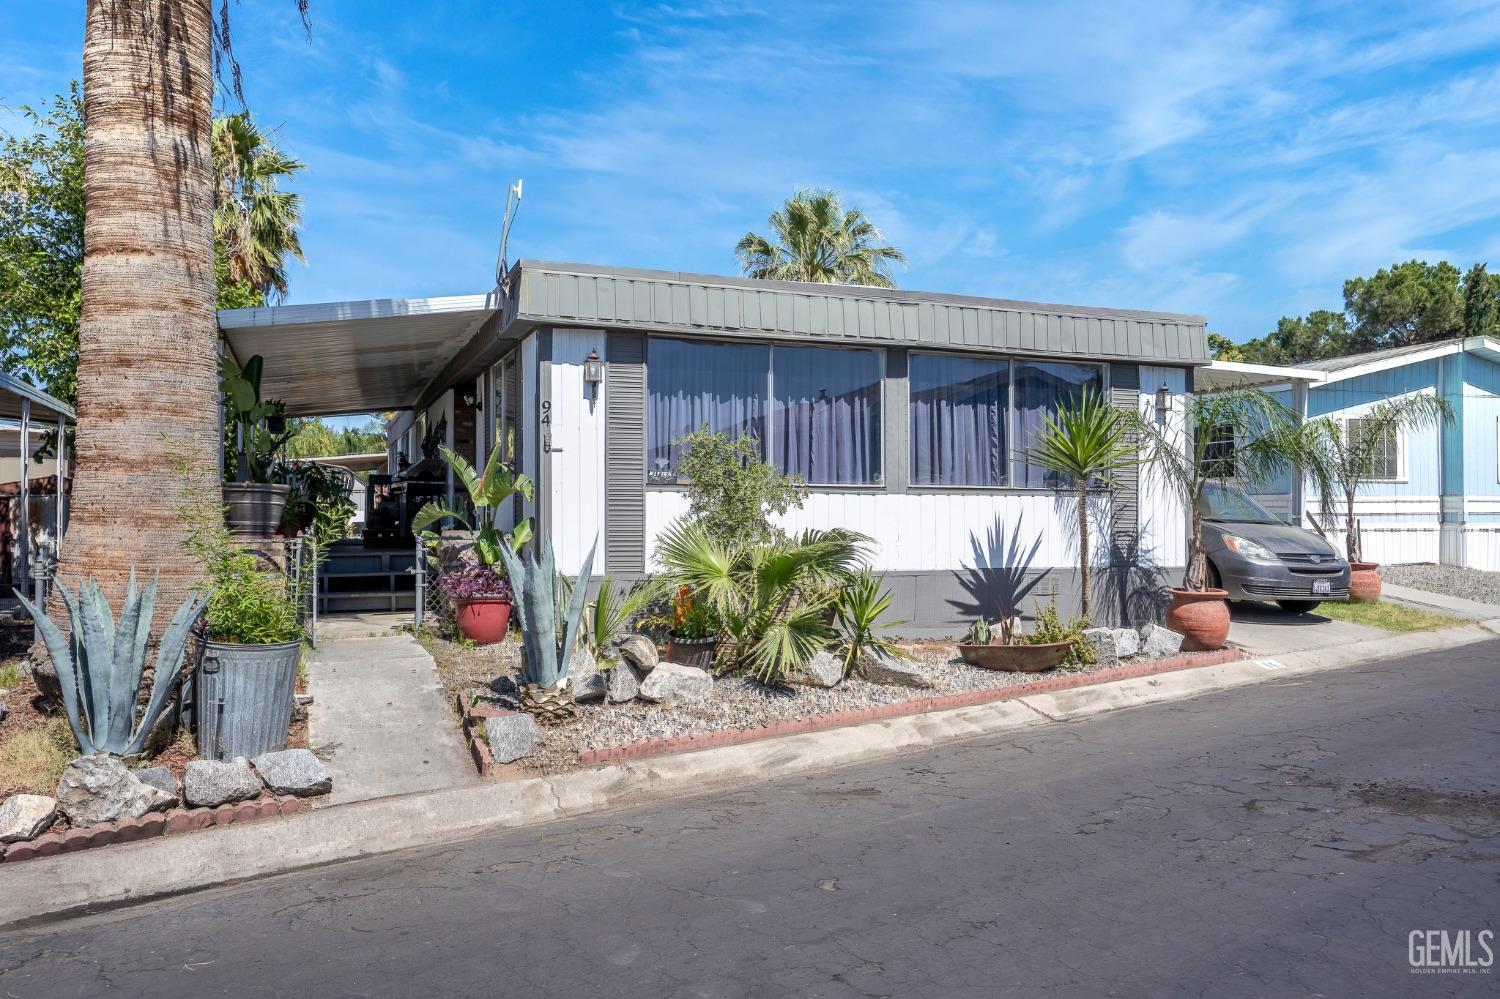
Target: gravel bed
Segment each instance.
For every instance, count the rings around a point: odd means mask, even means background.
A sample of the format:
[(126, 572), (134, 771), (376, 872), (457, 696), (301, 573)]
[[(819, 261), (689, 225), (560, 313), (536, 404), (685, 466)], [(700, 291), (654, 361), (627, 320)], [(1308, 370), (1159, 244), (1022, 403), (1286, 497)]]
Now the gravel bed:
[(1382, 565), (1379, 572), (1382, 579), (1393, 584), (1478, 602), (1500, 604), (1500, 572), (1487, 571), (1448, 565), (1428, 564)]
[[(711, 699), (700, 705), (656, 705), (638, 701), (620, 705), (596, 703), (580, 705), (577, 721), (544, 729), (540, 751), (509, 768), (518, 776), (576, 769), (581, 751), (689, 735), (754, 728), (784, 721), (899, 703), (937, 695), (1003, 688), (1065, 673), (1087, 674), (1110, 667), (1096, 666), (1053, 670), (1041, 675), (987, 670), (965, 664), (951, 644), (923, 643), (911, 650), (921, 672), (934, 684), (929, 690), (873, 684), (853, 676), (831, 689), (799, 685), (779, 690), (742, 677), (716, 678)], [(462, 693), (492, 704), (513, 708), (520, 666), (515, 645), (509, 641), (488, 649), (465, 649), (451, 643), (428, 639), (423, 642), (433, 653), (450, 698)]]

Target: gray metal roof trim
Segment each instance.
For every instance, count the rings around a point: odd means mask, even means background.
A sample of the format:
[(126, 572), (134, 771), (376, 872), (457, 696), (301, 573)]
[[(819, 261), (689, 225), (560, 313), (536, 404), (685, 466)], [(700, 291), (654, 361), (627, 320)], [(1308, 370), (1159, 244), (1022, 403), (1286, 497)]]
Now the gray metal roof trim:
[(1038, 312), (1084, 318), (1104, 318), (1155, 321), (1189, 325), (1206, 325), (1206, 317), (1194, 314), (1111, 308), (991, 298), (938, 292), (877, 288), (868, 286), (768, 280), (652, 269), (620, 267), (529, 259), (522, 259), (513, 266), (512, 273), (527, 269), (630, 279), (663, 280), (729, 288), (841, 296), (855, 298), (883, 299), (904, 304), (937, 304), (982, 307), (1010, 311)]

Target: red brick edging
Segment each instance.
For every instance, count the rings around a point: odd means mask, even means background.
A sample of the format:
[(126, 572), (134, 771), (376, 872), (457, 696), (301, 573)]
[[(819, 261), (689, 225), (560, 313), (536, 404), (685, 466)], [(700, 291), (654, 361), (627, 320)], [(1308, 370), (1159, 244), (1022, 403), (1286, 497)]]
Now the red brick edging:
[[(848, 726), (879, 720), (982, 704), (1103, 683), (1232, 662), (1244, 658), (1241, 650), (1229, 648), (1212, 652), (1194, 653), (1080, 674), (1069, 674), (1012, 686), (919, 698), (876, 707), (823, 714), (762, 726), (633, 743), (628, 745), (587, 750), (580, 753), (580, 763), (585, 765), (624, 760), (631, 760), (741, 744), (764, 739)], [(485, 742), (481, 731), (476, 739), (471, 735), (471, 745)], [(488, 776), (489, 770), (481, 765), (481, 774)], [(475, 749), (476, 760), (482, 751)], [(488, 758), (487, 746), (482, 754)]]
[(0, 847), (0, 859), (5, 863), (23, 861), (117, 843), (126, 843), (159, 836), (171, 836), (206, 828), (291, 815), (311, 805), (308, 800), (289, 795), (277, 796), (267, 795), (259, 798), (212, 808), (175, 808), (167, 811), (90, 826), (43, 833), (33, 839)]

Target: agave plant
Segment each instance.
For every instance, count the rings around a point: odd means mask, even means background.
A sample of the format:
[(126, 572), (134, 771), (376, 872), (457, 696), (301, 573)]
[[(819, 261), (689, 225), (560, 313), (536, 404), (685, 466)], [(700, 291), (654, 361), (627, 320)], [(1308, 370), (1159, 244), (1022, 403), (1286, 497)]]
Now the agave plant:
[(65, 710), (74, 735), (84, 755), (103, 753), (126, 756), (139, 752), (165, 708), (190, 629), (208, 601), (194, 594), (180, 605), (159, 642), (155, 664), (155, 676), (145, 710), (138, 715), (137, 706), (155, 605), (157, 579), (139, 592), (133, 569), (118, 624), (97, 582), (91, 578), (82, 584), (76, 597), (59, 581), (56, 585), (70, 615), (71, 639), (64, 634), (45, 612), (17, 591), (16, 595), (33, 616), (58, 673)]
[(560, 605), (560, 589), (551, 542), (544, 543), (539, 561), (529, 553), (518, 555), (507, 546), (500, 546), (499, 551), (515, 594), (514, 603), (523, 642), (525, 677), (530, 684), (547, 691), (560, 689), (578, 636), (586, 598), (587, 586), (597, 545), (597, 538), (581, 566), (578, 585), (572, 586), (564, 611), (562, 634), (559, 642), (557, 612)]

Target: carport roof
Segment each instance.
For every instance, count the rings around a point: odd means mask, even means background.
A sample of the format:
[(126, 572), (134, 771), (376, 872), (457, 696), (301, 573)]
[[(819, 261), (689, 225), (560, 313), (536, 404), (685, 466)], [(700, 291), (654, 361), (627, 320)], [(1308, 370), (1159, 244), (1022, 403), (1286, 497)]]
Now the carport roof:
[(285, 402), (289, 416), (303, 416), (369, 412), (410, 407), (448, 361), (500, 307), (498, 294), (482, 294), (410, 299), (384, 299), (220, 311), (218, 324), (235, 358), (242, 363), (256, 353), (266, 357), (261, 396)]
[(72, 421), (75, 415), (73, 408), (40, 389), (8, 373), (0, 372), (0, 418), (19, 420), (22, 414), (22, 400), (30, 400), (30, 414), (33, 419), (54, 422), (60, 415)]

